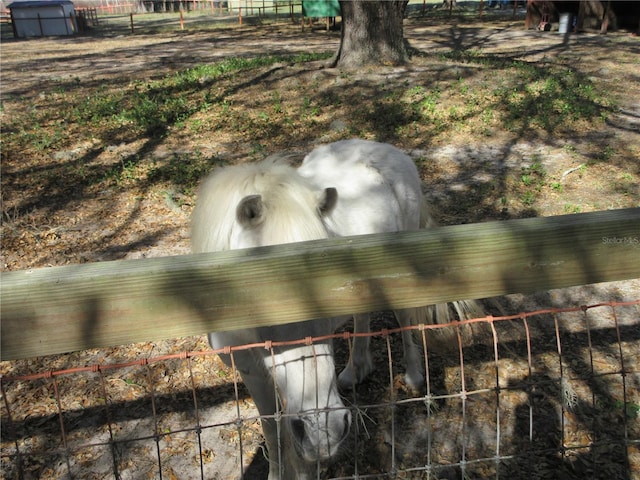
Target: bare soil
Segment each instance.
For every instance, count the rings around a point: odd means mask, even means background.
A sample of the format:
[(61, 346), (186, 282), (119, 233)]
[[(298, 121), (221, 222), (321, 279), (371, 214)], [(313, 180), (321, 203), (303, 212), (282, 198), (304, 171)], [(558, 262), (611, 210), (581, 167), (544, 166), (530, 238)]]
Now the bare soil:
[[(195, 192), (160, 182), (140, 182), (144, 169), (112, 182), (105, 173), (135, 157), (155, 166), (195, 154), (210, 166), (254, 160), (281, 150), (300, 158), (317, 144), (355, 135), (390, 142), (407, 151), (417, 161), (440, 223), (449, 224), (640, 206), (640, 122), (639, 41), (626, 33), (568, 35), (522, 30), (522, 22), (434, 22), (408, 20), (405, 34), (416, 53), (408, 66), (372, 68), (354, 72), (327, 69), (321, 62), (265, 69), (259, 76), (221, 85), (231, 109), (245, 110), (253, 128), (225, 126), (203, 115), (200, 129), (169, 128), (159, 139), (119, 137), (96, 131), (74, 143), (78, 126), (70, 125), (63, 148), (2, 149), (2, 269), (7, 271), (105, 260), (188, 254), (188, 222)], [(362, 407), (358, 433), (341, 462), (324, 471), (329, 476), (351, 475), (357, 457), (359, 472), (375, 474), (433, 463), (443, 466), (468, 459), (510, 455), (529, 450), (527, 415), (533, 411), (536, 452), (564, 445), (581, 445), (568, 453), (527, 458), (535, 473), (517, 461), (505, 461), (501, 473), (520, 478), (584, 478), (639, 478), (640, 464), (638, 410), (640, 403), (640, 313), (637, 306), (618, 310), (623, 337), (619, 343), (612, 312), (600, 309), (588, 319), (596, 330), (595, 373), (590, 370), (583, 317), (573, 313), (562, 317), (568, 375), (577, 403), (563, 406), (552, 317), (546, 315), (535, 322), (534, 374), (528, 370), (522, 323), (498, 326), (504, 348), (498, 382), (506, 391), (498, 400), (493, 390), (471, 398), (464, 422), (460, 397), (428, 406), (421, 399), (390, 410), (389, 398), (412, 399), (402, 384), (399, 367), (365, 383), (352, 397)], [(250, 478), (264, 477), (259, 423), (252, 403), (240, 386), (237, 402), (231, 373), (214, 355), (191, 359), (192, 376), (183, 360), (119, 369), (105, 379), (115, 420), (105, 422), (101, 384), (95, 374), (61, 377), (59, 387), (72, 445), (105, 442), (114, 424), (117, 438), (146, 438), (121, 446), (120, 478), (158, 478), (158, 454), (165, 478), (201, 478), (197, 442), (201, 442), (204, 478), (239, 478), (241, 447)], [(19, 111), (56, 101), (56, 90), (76, 83), (82, 96), (109, 85), (151, 80), (190, 67), (238, 55), (331, 51), (337, 49), (339, 33), (288, 25), (265, 25), (166, 33), (2, 41), (2, 124)], [(403, 86), (455, 83), (461, 78), (486, 82), (491, 76), (477, 75), (478, 65), (450, 56), (451, 51), (489, 54), (538, 66), (565, 64), (606, 89), (616, 101), (600, 125), (544, 131), (533, 125), (516, 132), (491, 119), (480, 134), (463, 124), (426, 137), (409, 121), (401, 133), (394, 127), (393, 92)], [(21, 452), (62, 448), (51, 380), (10, 383), (7, 391)], [(0, 363), (1, 375), (21, 375), (100, 363), (117, 363), (183, 351), (207, 350), (204, 336)], [(478, 389), (496, 387), (491, 331), (483, 330), (467, 346), (468, 371), (462, 373), (456, 353), (434, 359), (435, 393), (459, 392), (464, 375)], [(501, 299), (502, 308), (508, 313), (553, 306), (560, 307), (640, 299), (640, 280)], [(71, 457), (36, 455), (25, 460), (25, 478), (61, 478), (68, 468), (76, 478), (112, 478), (114, 466), (108, 446), (84, 447)], [(285, 106), (310, 90), (328, 96), (347, 93), (341, 104), (316, 112), (316, 121), (297, 129), (274, 132), (266, 121), (261, 130), (255, 129), (257, 112), (271, 111), (276, 91)], [(193, 429), (191, 378), (195, 378), (202, 425), (208, 425), (199, 440)], [(489, 461), (468, 467), (467, 478), (494, 476), (497, 466)], [(6, 436), (9, 419), (2, 408), (3, 455), (16, 447)], [(155, 384), (161, 426), (154, 424), (149, 396)], [(17, 478), (16, 466), (2, 456), (3, 478)], [(374, 342), (381, 371), (386, 372), (386, 345)], [(545, 177), (536, 188), (523, 184), (522, 175), (536, 176), (540, 169)], [(621, 452), (623, 423), (631, 440), (626, 463)], [(438, 478), (460, 478), (460, 467), (437, 471)], [(388, 315), (379, 315), (377, 328), (393, 326)], [(628, 373), (624, 387), (619, 373), (623, 359)], [(503, 425), (501, 445), (496, 446), (496, 425)], [(459, 104), (452, 93), (441, 108)], [(393, 343), (393, 358), (401, 359), (397, 338)], [(368, 119), (355, 107), (369, 104)], [(154, 432), (171, 432), (155, 444)], [(338, 347), (338, 360), (345, 363), (345, 347)], [(423, 470), (402, 478), (427, 478)], [(234, 424), (239, 409), (246, 422)], [(618, 402), (627, 399), (628, 413)]]

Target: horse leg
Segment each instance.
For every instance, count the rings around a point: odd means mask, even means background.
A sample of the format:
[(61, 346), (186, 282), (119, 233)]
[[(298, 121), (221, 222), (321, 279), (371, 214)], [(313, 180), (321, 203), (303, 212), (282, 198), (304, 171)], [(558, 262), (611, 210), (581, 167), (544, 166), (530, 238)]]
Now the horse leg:
[[(370, 343), (370, 336), (355, 336), (353, 340), (352, 348), (348, 364), (340, 374), (338, 380), (339, 386), (344, 389), (352, 389), (357, 384), (361, 382), (373, 369), (373, 363), (369, 347)], [(354, 316), (354, 333), (370, 333), (369, 314), (359, 314)]]
[[(418, 392), (424, 390), (424, 364), (420, 350), (413, 338), (413, 332), (410, 330), (402, 330), (402, 335), (404, 354), (404, 362), (406, 370), (405, 377), (405, 381), (408, 387)], [(417, 322), (417, 318), (412, 318), (418, 315), (419, 309), (412, 308), (395, 311), (393, 312), (400, 327), (406, 327), (412, 325)]]

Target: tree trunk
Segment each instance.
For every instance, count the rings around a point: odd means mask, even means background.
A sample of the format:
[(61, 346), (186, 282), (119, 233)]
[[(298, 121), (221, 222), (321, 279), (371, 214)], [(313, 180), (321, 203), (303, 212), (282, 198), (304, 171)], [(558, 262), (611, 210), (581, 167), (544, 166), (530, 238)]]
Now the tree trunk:
[(356, 67), (368, 64), (401, 64), (407, 61), (407, 51), (404, 40), (403, 29), (403, 21), (405, 10), (408, 0), (341, 0), (342, 18), (342, 30), (340, 47), (334, 59), (334, 66), (347, 67)]

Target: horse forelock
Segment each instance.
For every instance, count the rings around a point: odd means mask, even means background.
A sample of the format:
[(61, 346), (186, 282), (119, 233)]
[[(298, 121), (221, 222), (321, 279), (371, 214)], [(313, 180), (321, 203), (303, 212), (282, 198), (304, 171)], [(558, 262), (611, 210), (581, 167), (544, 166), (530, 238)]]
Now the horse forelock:
[(327, 238), (328, 234), (318, 211), (319, 192), (312, 188), (306, 180), (302, 178), (294, 171), (294, 175), (283, 182), (279, 182), (270, 186), (263, 196), (267, 216), (261, 232), (263, 245), (270, 245), (320, 239)]
[[(192, 219), (192, 251), (197, 252), (227, 250), (249, 246), (262, 246), (325, 238), (328, 236), (317, 207), (320, 192), (291, 167), (283, 163), (270, 160), (260, 163), (226, 167), (217, 171), (204, 182), (199, 192), (197, 204)], [(266, 218), (263, 223), (251, 231), (242, 227), (238, 222), (236, 216), (236, 208), (242, 199), (249, 195), (260, 195), (264, 204)]]

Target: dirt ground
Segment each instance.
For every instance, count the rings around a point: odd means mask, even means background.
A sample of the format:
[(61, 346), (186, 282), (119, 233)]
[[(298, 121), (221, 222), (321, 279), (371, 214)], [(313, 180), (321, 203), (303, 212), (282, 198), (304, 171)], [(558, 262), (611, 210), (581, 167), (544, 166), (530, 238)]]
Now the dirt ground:
[[(436, 216), (442, 225), (537, 215), (551, 215), (636, 206), (639, 198), (640, 118), (640, 87), (635, 80), (640, 46), (626, 31), (604, 36), (590, 34), (570, 36), (522, 30), (521, 22), (450, 24), (425, 24), (416, 21), (408, 23), (405, 36), (418, 53), (407, 67), (386, 67), (348, 73), (322, 68), (323, 62), (268, 69), (261, 79), (249, 79), (227, 97), (229, 106), (242, 114), (236, 122), (252, 122), (268, 108), (277, 92), (283, 105), (310, 91), (331, 97), (337, 90), (359, 100), (350, 105), (348, 98), (318, 114), (313, 123), (286, 131), (275, 131), (259, 124), (259, 131), (196, 117), (190, 130), (171, 128), (159, 139), (133, 138), (88, 131), (64, 121), (50, 137), (76, 134), (82, 139), (63, 138), (64, 148), (26, 146), (17, 151), (3, 142), (3, 234), (2, 269), (9, 270), (103, 260), (183, 253), (188, 252), (188, 218), (193, 201), (193, 191), (183, 192), (172, 185), (122, 180), (124, 175), (138, 174), (127, 169), (130, 164), (147, 162), (149, 168), (195, 156), (213, 164), (255, 160), (271, 153), (287, 151), (300, 158), (317, 144), (355, 135), (390, 142), (409, 152), (422, 171)], [(90, 96), (92, 90), (156, 79), (183, 69), (239, 55), (333, 51), (339, 43), (339, 33), (320, 30), (300, 32), (299, 26), (282, 25), (148, 35), (144, 34), (2, 42), (2, 116), (6, 120), (29, 104), (36, 116), (40, 103), (55, 102), (56, 91), (77, 85), (79, 94)], [(399, 134), (383, 119), (396, 120), (389, 92), (408, 85), (453, 84), (468, 76), (470, 84), (492, 81), (490, 74), (474, 80), (479, 67), (470, 62), (437, 58), (452, 51), (499, 55), (509, 61), (524, 61), (536, 66), (558, 64), (577, 69), (591, 81), (604, 86), (617, 103), (601, 124), (587, 128), (541, 132), (532, 124), (514, 132), (491, 118), (480, 135), (459, 126), (425, 136), (409, 122)], [(507, 184), (538, 164), (543, 169), (547, 188), (542, 192), (515, 192)], [(116, 186), (104, 179), (94, 185), (82, 185), (97, 175), (107, 176), (115, 169), (122, 169)], [(355, 109), (361, 103), (374, 106), (363, 113)], [(454, 98), (442, 98), (441, 104), (458, 101)]]
[[(522, 22), (431, 22), (408, 20), (405, 36), (417, 53), (409, 65), (345, 72), (324, 68), (321, 62), (300, 66), (279, 65), (258, 78), (248, 79), (229, 96), (229, 104), (249, 111), (262, 109), (274, 90), (297, 95), (303, 87), (327, 92), (336, 87), (352, 93), (353, 101), (380, 105), (378, 116), (391, 113), (368, 89), (372, 85), (392, 93), (394, 88), (434, 80), (454, 83), (478, 67), (451, 56), (450, 52), (481, 52), (541, 66), (562, 64), (579, 70), (597, 85), (605, 85), (617, 104), (598, 127), (569, 135), (561, 128), (543, 135), (535, 129), (515, 132), (493, 122), (481, 137), (460, 128), (425, 137), (357, 124), (345, 104), (321, 115), (314, 128), (293, 132), (270, 132), (271, 141), (259, 143), (242, 129), (170, 130), (158, 141), (95, 137), (67, 141), (62, 148), (18, 152), (2, 148), (2, 271), (68, 264), (183, 254), (189, 251), (188, 219), (194, 200), (193, 192), (171, 189), (166, 185), (110, 184), (106, 181), (93, 186), (39, 182), (39, 172), (90, 160), (97, 165), (112, 165), (137, 155), (157, 164), (194, 153), (226, 164), (250, 160), (283, 150), (300, 158), (316, 144), (354, 135), (394, 142), (417, 161), (439, 222), (449, 224), (640, 206), (640, 123), (639, 40), (626, 33), (568, 35), (522, 30)], [(611, 311), (597, 308), (589, 318), (599, 345), (589, 366), (583, 316), (573, 313), (562, 316), (569, 387), (558, 388), (559, 374), (552, 316), (544, 315), (532, 321), (535, 373), (528, 372), (523, 324), (504, 323), (496, 327), (505, 349), (499, 381), (495, 379), (491, 333), (485, 329), (466, 347), (470, 369), (462, 373), (455, 354), (436, 358), (429, 368), (439, 373), (435, 393), (461, 392), (461, 378), (473, 378), (474, 388), (490, 390), (472, 397), (462, 420), (458, 420), (464, 402), (458, 398), (425, 406), (423, 398), (389, 409), (389, 398), (412, 399), (402, 386), (400, 365), (391, 373), (367, 381), (352, 398), (359, 406), (359, 432), (340, 463), (322, 470), (323, 476), (351, 476), (354, 463), (364, 475), (407, 469), (401, 478), (427, 478), (427, 472), (410, 470), (430, 462), (441, 466), (436, 478), (485, 478), (499, 474), (519, 478), (638, 478), (639, 464), (640, 314), (638, 305), (616, 310), (624, 338), (619, 342)], [(37, 454), (24, 461), (25, 478), (63, 478), (68, 469), (74, 478), (113, 478), (113, 454), (105, 444), (112, 424), (117, 424), (116, 438), (145, 438), (120, 445), (120, 478), (158, 478), (159, 455), (164, 478), (202, 478), (226, 478), (239, 478), (239, 448), (250, 478), (263, 478), (265, 470), (259, 426), (253, 404), (241, 387), (236, 401), (231, 374), (214, 355), (192, 359), (190, 376), (184, 360), (162, 362), (152, 368), (122, 367), (106, 378), (115, 422), (104, 421), (104, 397), (94, 372), (59, 379), (71, 447), (89, 441), (99, 446), (83, 447), (70, 458)], [(301, 32), (299, 26), (271, 25), (147, 34), (2, 41), (2, 124), (19, 110), (54, 98), (57, 87), (75, 84), (94, 87), (163, 77), (176, 71), (238, 55), (332, 51), (338, 47), (340, 33), (318, 29)], [(12, 420), (18, 431), (16, 443), (7, 440), (7, 414), (3, 407), (2, 477), (17, 478), (16, 466), (6, 457), (18, 444), (22, 452), (61, 448), (52, 382), (40, 380), (8, 384), (5, 397), (15, 407)], [(111, 364), (183, 351), (207, 350), (204, 336), (0, 363), (1, 375), (22, 375), (105, 362)], [(640, 280), (500, 299), (506, 312), (640, 299)], [(559, 431), (564, 445), (579, 445), (563, 452), (504, 461), (500, 469), (490, 460), (468, 465), (468, 471), (444, 467), (467, 459), (514, 455), (532, 448), (527, 439), (527, 418), (535, 419), (535, 452), (557, 449)], [(528, 202), (510, 181), (532, 173), (538, 163), (544, 168), (545, 186)], [(193, 433), (191, 378), (196, 379), (202, 434)], [(160, 424), (155, 424), (148, 399), (152, 383), (160, 400)], [(379, 368), (386, 368), (386, 346), (374, 341)], [(622, 425), (628, 434), (627, 461), (620, 452)], [(387, 314), (376, 318), (377, 329), (394, 326)], [(401, 358), (397, 338), (392, 342), (393, 358)], [(338, 361), (345, 364), (345, 346), (338, 347)], [(506, 390), (496, 401), (495, 381)], [(501, 443), (495, 441), (497, 425), (503, 426)], [(558, 399), (575, 391), (574, 403)], [(169, 432), (156, 444), (153, 432)], [(60, 181), (78, 178), (59, 171)], [(237, 413), (249, 420), (236, 427)], [(618, 373), (624, 360), (626, 384)]]

